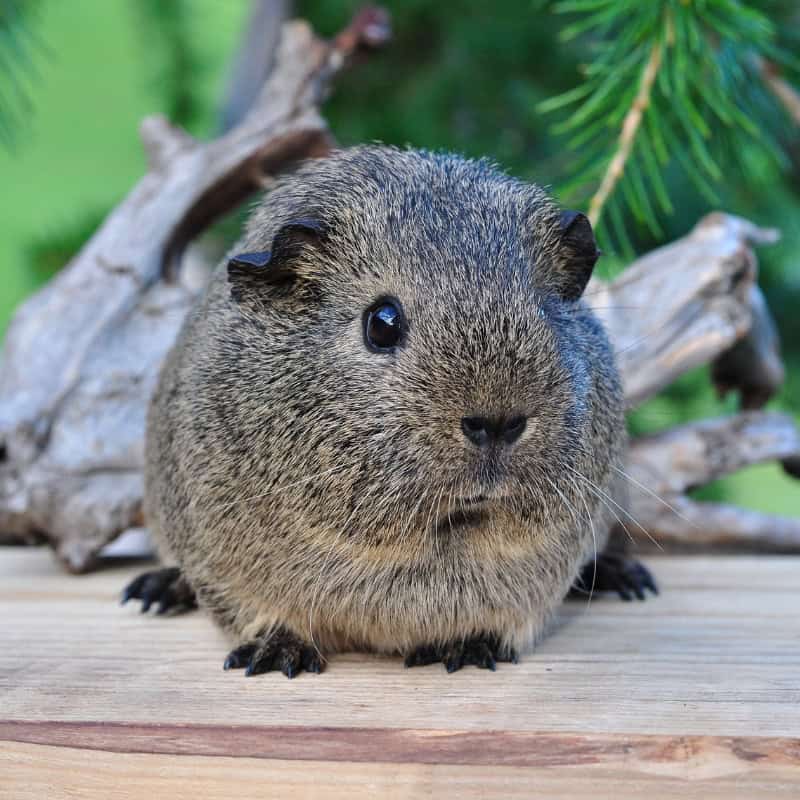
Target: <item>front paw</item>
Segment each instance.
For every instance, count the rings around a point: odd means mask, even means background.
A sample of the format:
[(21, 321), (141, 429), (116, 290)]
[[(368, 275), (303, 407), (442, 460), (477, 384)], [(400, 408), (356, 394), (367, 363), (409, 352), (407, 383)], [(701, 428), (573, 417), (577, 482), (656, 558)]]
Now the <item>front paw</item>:
[(193, 609), (197, 607), (195, 592), (177, 567), (171, 567), (146, 572), (141, 574), (136, 578), (124, 589), (121, 602), (125, 604), (132, 599), (142, 600), (141, 612), (146, 613), (152, 605), (157, 603), (157, 614), (164, 614), (168, 611), (184, 611)]
[(272, 671), (279, 671), (291, 679), (304, 670), (308, 672), (319, 673), (324, 670), (324, 660), (319, 651), (282, 626), (239, 646), (229, 653), (223, 665), (225, 670), (244, 668), (246, 677)]
[(405, 667), (423, 666), (438, 662), (443, 663), (448, 673), (455, 672), (464, 666), (471, 665), (484, 669), (495, 670), (497, 662), (517, 663), (517, 654), (513, 649), (501, 647), (499, 637), (492, 634), (484, 634), (459, 640), (454, 640), (444, 645), (421, 645), (405, 656)]
[(617, 553), (603, 553), (598, 556), (596, 560), (584, 565), (573, 589), (583, 595), (593, 591), (597, 592), (608, 591), (616, 592), (624, 601), (630, 601), (635, 597), (640, 600), (645, 600), (647, 589), (657, 596), (658, 588), (649, 570), (637, 560)]

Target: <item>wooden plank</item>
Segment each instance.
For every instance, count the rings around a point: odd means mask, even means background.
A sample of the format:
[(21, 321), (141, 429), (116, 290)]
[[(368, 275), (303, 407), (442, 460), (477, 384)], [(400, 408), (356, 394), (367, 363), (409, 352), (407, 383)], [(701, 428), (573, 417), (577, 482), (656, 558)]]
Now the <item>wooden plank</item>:
[[(2, 554), (5, 575), (0, 582), (3, 646), (0, 650), (0, 700), (4, 719), (150, 722), (165, 721), (228, 725), (280, 724), (337, 727), (343, 725), (448, 730), (458, 718), (458, 728), (595, 733), (642, 733), (676, 735), (799, 736), (800, 619), (796, 613), (797, 559), (716, 558), (699, 560), (663, 559), (653, 562), (664, 589), (660, 598), (627, 605), (612, 598), (568, 605), (558, 630), (518, 665), (501, 665), (494, 675), (469, 668), (450, 676), (437, 666), (406, 671), (396, 659), (351, 655), (335, 656), (323, 676), (303, 675), (291, 682), (276, 674), (246, 679), (239, 673), (222, 673), (221, 664), (229, 643), (202, 614), (173, 618), (142, 617), (132, 606), (120, 608), (116, 601), (120, 588), (136, 569), (116, 570), (78, 578), (63, 576), (45, 553)], [(716, 584), (709, 589), (701, 585), (704, 574)], [(762, 588), (751, 588), (745, 583), (750, 575)], [(683, 569), (695, 570), (688, 580)]]
[(179, 756), (103, 752), (15, 743), (0, 749), (0, 799), (29, 800), (76, 798), (83, 800), (141, 800), (148, 797), (176, 800), (244, 800), (251, 798), (293, 797), (332, 800), (417, 800), (421, 797), (493, 798), (497, 799), (543, 797), (553, 800), (584, 800), (588, 797), (622, 800), (748, 800), (759, 797), (797, 799), (796, 773), (792, 770), (752, 764), (749, 771), (727, 770), (724, 763), (696, 761), (694, 772), (688, 775), (685, 763), (638, 766), (632, 763), (527, 768), (499, 766), (488, 769), (484, 766), (410, 763), (402, 764), (272, 760), (200, 756)]
[(688, 778), (708, 771), (708, 764), (717, 763), (724, 773), (746, 772), (754, 762), (763, 767), (795, 767), (800, 765), (800, 739), (753, 737), (593, 735), (538, 733), (511, 731), (408, 730), (393, 728), (327, 728), (276, 726), (229, 726), (79, 722), (36, 722), (0, 721), (0, 741), (69, 747), (79, 742), (81, 749), (114, 752), (243, 757), (271, 759), (433, 764), (538, 767), (633, 763), (651, 768), (682, 765)]
[(622, 603), (610, 597), (566, 605), (552, 635), (517, 665), (501, 665), (495, 674), (468, 668), (450, 676), (439, 666), (405, 671), (400, 660), (349, 654), (334, 657), (323, 676), (302, 675), (292, 681), (273, 674), (250, 678), (220, 669), (228, 642), (201, 613), (169, 618), (142, 615), (117, 603), (121, 587), (141, 566), (112, 569), (80, 578), (64, 575), (45, 550), (0, 549), (0, 760), (0, 797), (127, 796), (109, 790), (127, 776), (157, 796), (257, 796), (261, 781), (306, 795), (404, 797), (459, 787), (464, 796), (529, 797), (533, 786), (544, 796), (707, 797), (799, 796), (800, 788), (800, 623), (795, 592), (800, 558), (707, 557), (650, 559), (663, 594), (645, 603)]

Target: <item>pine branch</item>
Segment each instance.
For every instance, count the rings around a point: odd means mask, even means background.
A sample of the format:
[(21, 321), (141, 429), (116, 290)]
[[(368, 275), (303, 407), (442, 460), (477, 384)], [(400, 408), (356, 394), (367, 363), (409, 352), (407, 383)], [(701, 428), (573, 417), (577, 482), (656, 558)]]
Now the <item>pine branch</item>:
[(652, 48), (650, 56), (642, 73), (639, 89), (633, 103), (624, 119), (617, 149), (608, 166), (598, 189), (591, 199), (588, 214), (592, 226), (597, 225), (606, 202), (623, 174), (644, 114), (650, 103), (652, 88), (661, 63), (662, 47), (661, 42), (657, 41)]
[[(800, 118), (800, 97), (789, 81), (800, 72), (794, 48), (783, 46), (787, 36), (779, 19), (742, 1), (710, 0), (689, 3), (678, 0), (558, 0), (553, 10), (573, 17), (560, 33), (561, 40), (579, 40), (580, 54), (587, 53), (583, 83), (538, 105), (539, 112), (567, 112), (553, 130), (565, 139), (565, 151), (573, 154), (568, 185), (557, 187), (568, 202), (580, 206), (587, 203), (589, 219), (599, 227), (599, 237), (609, 239), (608, 247), (632, 255), (629, 232), (634, 222), (656, 238), (663, 236), (657, 215), (674, 211), (666, 178), (691, 181), (702, 198), (712, 205), (719, 202), (716, 190), (737, 170), (745, 173), (756, 161), (783, 170), (786, 158), (780, 142), (781, 104), (796, 121)], [(775, 64), (775, 70), (763, 70), (761, 64)]]
[(765, 59), (757, 58), (756, 62), (760, 73), (766, 85), (779, 101), (795, 123), (800, 126), (800, 92), (782, 77), (776, 65)]

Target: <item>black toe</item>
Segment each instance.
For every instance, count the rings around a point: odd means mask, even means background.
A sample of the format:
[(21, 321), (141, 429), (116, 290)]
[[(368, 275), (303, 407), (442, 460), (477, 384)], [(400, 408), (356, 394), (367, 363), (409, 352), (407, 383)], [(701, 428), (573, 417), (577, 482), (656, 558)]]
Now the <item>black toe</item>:
[(249, 677), (277, 670), (291, 680), (301, 672), (320, 673), (323, 669), (323, 659), (319, 653), (285, 628), (278, 628), (253, 641), (242, 644), (230, 653), (224, 663), (224, 669), (240, 668), (244, 667), (244, 675)]
[(156, 604), (158, 614), (164, 614), (171, 610), (188, 610), (196, 607), (196, 598), (193, 590), (181, 573), (179, 568), (171, 567), (143, 573), (133, 580), (123, 591), (121, 601), (123, 605), (132, 599), (142, 600), (141, 612), (146, 613)]
[(450, 642), (444, 645), (422, 645), (405, 656), (405, 663), (407, 667), (427, 665), (436, 662), (441, 662), (449, 674), (455, 672), (466, 666), (471, 666), (496, 672), (497, 662), (517, 663), (517, 655), (514, 650), (502, 646), (498, 636), (487, 634)]
[(243, 668), (249, 663), (256, 650), (256, 645), (252, 643), (247, 643), (238, 647), (229, 653), (222, 667), (226, 670)]
[(635, 598), (641, 601), (646, 600), (647, 590), (657, 596), (658, 590), (652, 575), (644, 565), (634, 559), (615, 553), (603, 553), (598, 556), (596, 560), (584, 566), (573, 588), (573, 596), (576, 591), (584, 596), (592, 590), (596, 592), (615, 592), (623, 601), (630, 602)]

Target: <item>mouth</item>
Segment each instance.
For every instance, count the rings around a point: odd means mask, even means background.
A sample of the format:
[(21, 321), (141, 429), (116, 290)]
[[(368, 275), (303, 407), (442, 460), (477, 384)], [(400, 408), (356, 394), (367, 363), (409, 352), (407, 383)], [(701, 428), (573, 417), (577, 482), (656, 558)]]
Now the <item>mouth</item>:
[(477, 495), (472, 497), (456, 498), (451, 509), (438, 518), (436, 528), (440, 531), (453, 531), (457, 529), (477, 527), (482, 525), (488, 520), (489, 516), (487, 507), (488, 499), (485, 495)]

